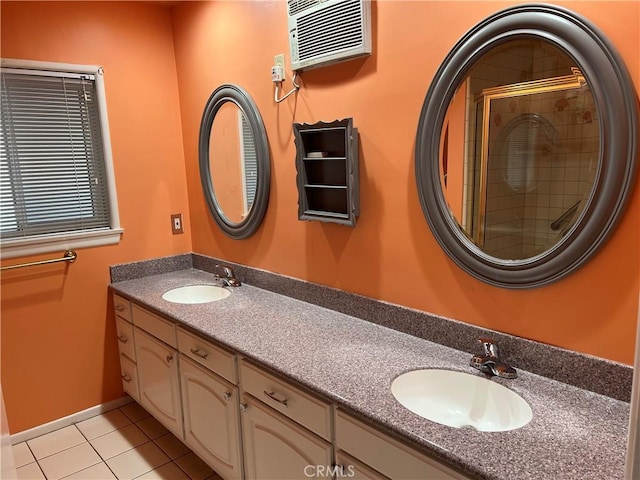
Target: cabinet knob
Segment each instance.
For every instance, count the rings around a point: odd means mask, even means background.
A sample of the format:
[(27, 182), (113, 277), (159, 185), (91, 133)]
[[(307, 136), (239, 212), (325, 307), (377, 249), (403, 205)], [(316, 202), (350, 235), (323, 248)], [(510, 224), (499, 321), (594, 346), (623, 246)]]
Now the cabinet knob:
[(126, 382), (127, 383), (131, 383), (132, 379), (129, 375), (125, 374), (122, 374), (121, 376), (122, 380)]
[(277, 398), (274, 391), (269, 392), (265, 390), (265, 391), (262, 392), (268, 397), (274, 401), (285, 407), (289, 406), (288, 405), (288, 401), (286, 398), (282, 399)]
[(245, 403), (240, 403), (240, 409), (243, 413), (247, 411), (248, 405)]
[(127, 343), (128, 341), (128, 340), (127, 336), (123, 335), (119, 335), (118, 338), (118, 340), (122, 343)]
[(125, 306), (121, 305), (115, 305), (115, 307), (114, 307), (116, 311), (121, 312), (125, 310)]
[(199, 349), (200, 348), (191, 348), (190, 351), (195, 355), (203, 359), (207, 359), (208, 355), (208, 353)]
[(227, 401), (232, 397), (232, 393), (230, 392), (224, 392), (223, 396), (225, 400), (226, 401)]
[(173, 360), (173, 356), (174, 355), (170, 354), (166, 356), (166, 360), (168, 363), (172, 361)]

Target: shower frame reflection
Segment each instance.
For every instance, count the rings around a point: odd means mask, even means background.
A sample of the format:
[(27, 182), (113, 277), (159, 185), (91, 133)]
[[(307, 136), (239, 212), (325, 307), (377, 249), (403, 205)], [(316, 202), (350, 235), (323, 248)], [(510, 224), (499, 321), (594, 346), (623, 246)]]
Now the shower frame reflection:
[[(566, 136), (573, 132), (561, 125), (562, 133), (542, 114), (531, 110), (531, 104), (541, 105), (542, 101), (533, 97), (550, 93), (565, 92), (561, 99), (585, 95), (586, 80), (577, 67), (571, 67), (572, 74), (482, 89), (475, 101), (476, 122), (464, 123), (470, 131), (465, 135), (473, 137), (474, 126), (481, 142), (474, 142), (465, 158), (462, 210), (456, 217), (461, 227), (473, 242), (489, 254), (500, 258), (517, 259), (527, 258), (542, 253), (560, 240), (574, 224), (586, 204), (593, 185), (593, 171), (576, 189), (577, 178), (566, 178), (566, 184), (556, 182), (549, 172), (559, 171), (562, 176), (566, 165), (575, 165), (576, 161), (570, 162), (567, 145), (571, 140)], [(492, 106), (503, 100), (511, 100), (511, 119), (504, 124), (496, 123), (504, 115), (493, 113)], [(538, 171), (546, 171), (545, 178), (535, 178)], [(547, 157), (546, 168), (539, 164), (541, 158)], [(593, 155), (597, 156), (598, 143), (596, 139)], [(571, 115), (580, 115), (582, 112), (564, 112)], [(551, 162), (554, 167), (562, 166), (563, 170), (548, 167)], [(451, 199), (443, 182), (446, 198)], [(588, 158), (582, 162), (578, 158), (577, 163), (590, 163)], [(580, 169), (574, 167), (576, 177)], [(555, 191), (551, 192), (552, 178)], [(589, 117), (592, 123), (595, 113)], [(594, 131), (598, 134), (596, 122)]]

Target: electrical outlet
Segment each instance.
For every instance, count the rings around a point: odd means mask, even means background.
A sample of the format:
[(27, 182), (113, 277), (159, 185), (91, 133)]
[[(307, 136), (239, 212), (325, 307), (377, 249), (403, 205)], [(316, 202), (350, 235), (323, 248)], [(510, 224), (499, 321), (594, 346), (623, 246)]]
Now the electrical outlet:
[(182, 219), (182, 214), (178, 213), (179, 214), (175, 214), (171, 215), (171, 219), (172, 231), (173, 234), (180, 234), (184, 232), (183, 228)]
[(281, 80), (279, 81), (284, 81), (285, 79), (285, 55), (283, 54), (279, 54), (274, 56), (274, 67), (280, 67), (281, 76)]
[(271, 70), (271, 78), (272, 82), (275, 82), (280, 83), (283, 81), (284, 77), (284, 73), (281, 67), (277, 66), (273, 66)]

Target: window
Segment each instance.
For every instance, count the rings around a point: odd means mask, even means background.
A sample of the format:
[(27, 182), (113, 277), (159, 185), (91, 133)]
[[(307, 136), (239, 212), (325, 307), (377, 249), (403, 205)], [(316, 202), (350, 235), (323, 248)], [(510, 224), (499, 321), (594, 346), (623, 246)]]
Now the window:
[(66, 249), (118, 243), (121, 233), (112, 168), (102, 69), (98, 67), (11, 60), (3, 59), (0, 74), (1, 83), (0, 174), (0, 234), (3, 258)]

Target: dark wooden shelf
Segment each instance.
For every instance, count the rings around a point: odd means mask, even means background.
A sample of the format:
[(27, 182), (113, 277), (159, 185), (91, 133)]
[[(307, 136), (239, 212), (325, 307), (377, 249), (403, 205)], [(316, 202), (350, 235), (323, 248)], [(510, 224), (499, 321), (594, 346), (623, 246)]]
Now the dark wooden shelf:
[(293, 124), (297, 151), (296, 162), (299, 199), (299, 220), (317, 220), (355, 226), (356, 219), (359, 214), (358, 153), (358, 130), (353, 127), (351, 118), (328, 123), (320, 122), (313, 124)]

